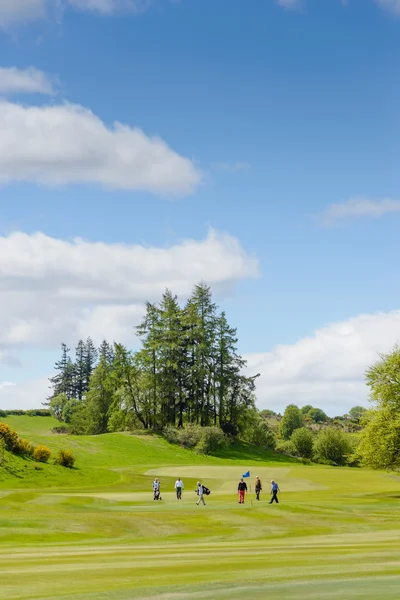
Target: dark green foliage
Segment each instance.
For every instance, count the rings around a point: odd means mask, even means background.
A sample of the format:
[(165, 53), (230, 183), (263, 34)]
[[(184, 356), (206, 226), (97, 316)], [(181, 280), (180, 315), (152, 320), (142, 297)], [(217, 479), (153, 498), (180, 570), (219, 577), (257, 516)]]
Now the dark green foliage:
[(367, 411), (368, 410), (364, 407), (360, 406), (356, 406), (351, 408), (348, 414), (349, 414), (350, 419), (351, 419), (358, 423), (365, 415)]
[[(79, 410), (82, 402), (76, 398), (72, 398), (63, 403), (62, 413), (61, 420), (66, 423), (70, 423), (75, 412)], [(51, 404), (53, 400), (49, 403)]]
[[(51, 411), (48, 409), (29, 409), (31, 410), (28, 410), (24, 413), (28, 416), (51, 416)], [(11, 414), (11, 412), (7, 411), (7, 414)]]
[(65, 343), (61, 344), (62, 354), (61, 358), (55, 365), (56, 375), (49, 379), (53, 392), (51, 398), (61, 395), (65, 395), (69, 399), (73, 397), (75, 390), (75, 367), (69, 355), (70, 350)]
[[(71, 362), (66, 345), (62, 344), (62, 359), (56, 363), (56, 374), (51, 380), (54, 392), (49, 402), (52, 414), (57, 418), (68, 423), (73, 433), (101, 434), (110, 431), (134, 429), (161, 431), (169, 425), (182, 428), (186, 424), (221, 428), (225, 433), (236, 436), (241, 434), (246, 427), (246, 414), (255, 407), (254, 393), (256, 377), (248, 377), (243, 374), (246, 364), (238, 352), (236, 330), (229, 326), (225, 313), (219, 313), (212, 300), (210, 288), (202, 284), (195, 287), (186, 305), (181, 308), (175, 295), (166, 289), (159, 304), (146, 303), (146, 315), (136, 331), (142, 342), (142, 348), (134, 354), (117, 342), (112, 347), (104, 340), (97, 352), (91, 339), (77, 342), (75, 363)], [(273, 438), (268, 439), (269, 432), (264, 428), (264, 443), (270, 445)]]
[(314, 445), (314, 451), (318, 460), (330, 461), (329, 464), (342, 465), (346, 464), (353, 450), (352, 446), (347, 435), (340, 430), (334, 427), (329, 427), (319, 433)]
[(194, 424), (187, 424), (182, 428), (178, 428), (168, 425), (163, 432), (164, 437), (171, 443), (178, 444), (187, 449), (195, 449), (198, 454), (211, 454), (224, 448), (227, 443), (227, 437), (219, 427), (213, 426), (208, 426), (204, 427)]
[(301, 411), (303, 414), (304, 415), (308, 414), (310, 410), (312, 410), (314, 407), (311, 405), (306, 405), (301, 408)]
[(52, 397), (51, 397), (48, 403), (50, 409), (51, 415), (55, 418), (59, 420), (63, 420), (63, 416), (64, 408), (69, 401), (68, 397), (65, 393), (61, 393)]
[(302, 458), (311, 459), (313, 455), (314, 436), (312, 432), (308, 429), (303, 427), (295, 430), (291, 436), (290, 441), (294, 448), (296, 455)]
[(52, 433), (57, 434), (69, 434), (71, 433), (70, 428), (64, 425), (61, 426), (57, 426), (51, 429)]
[(279, 416), (276, 412), (270, 409), (264, 409), (260, 411), (260, 414), (262, 418), (267, 419), (277, 417)]
[(279, 431), (282, 438), (286, 440), (289, 440), (293, 432), (297, 429), (303, 427), (303, 416), (299, 408), (296, 405), (292, 404), (286, 407), (283, 417), (280, 423)]
[(281, 440), (277, 440), (276, 449), (277, 452), (283, 454), (294, 457), (296, 454), (296, 450), (291, 440), (279, 439)]
[(316, 408), (312, 408), (306, 413), (308, 417), (309, 416), (314, 423), (324, 423), (328, 421), (329, 419), (328, 417), (322, 409)]
[(227, 439), (225, 434), (219, 427), (215, 426), (208, 426), (202, 428), (202, 435), (200, 440), (196, 447), (196, 452), (207, 455), (215, 452), (219, 450), (224, 448), (227, 444)]
[(0, 417), (4, 418), (8, 416), (21, 416), (25, 415), (30, 416), (52, 416), (51, 410), (47, 409), (41, 409), (19, 410), (4, 410), (0, 409)]
[[(371, 468), (398, 469), (400, 465), (400, 348), (396, 346), (390, 354), (380, 356), (380, 360), (368, 369), (366, 375), (367, 383), (371, 391), (371, 399), (374, 404), (374, 408), (364, 414), (361, 418), (361, 423), (364, 427), (356, 454), (362, 464)], [(355, 407), (357, 414), (361, 407)]]

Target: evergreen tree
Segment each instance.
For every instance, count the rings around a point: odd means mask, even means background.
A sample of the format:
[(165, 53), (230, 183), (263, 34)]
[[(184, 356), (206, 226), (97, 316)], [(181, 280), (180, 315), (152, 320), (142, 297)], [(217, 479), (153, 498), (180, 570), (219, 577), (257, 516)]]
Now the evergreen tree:
[(70, 349), (68, 348), (66, 344), (62, 343), (61, 347), (62, 351), (61, 359), (55, 363), (55, 369), (57, 373), (53, 377), (49, 378), (50, 386), (52, 389), (52, 393), (49, 399), (64, 393), (68, 400), (73, 397), (74, 391), (74, 381), (75, 371), (74, 366), (69, 356)]
[(92, 372), (90, 382), (89, 389), (86, 395), (85, 403), (87, 419), (87, 432), (91, 434), (99, 434), (107, 432), (109, 412), (114, 400), (115, 388), (112, 366), (109, 365), (104, 358), (101, 358), (98, 365)]
[[(208, 426), (212, 424), (220, 427), (227, 433), (238, 435), (245, 431), (251, 413), (257, 414), (258, 435), (264, 435), (255, 406), (254, 394), (256, 377), (249, 377), (244, 374), (246, 363), (237, 350), (238, 341), (236, 329), (230, 326), (225, 313), (219, 314), (208, 286), (199, 283), (194, 289), (184, 308), (180, 307), (177, 297), (166, 289), (159, 304), (147, 303), (145, 316), (137, 329), (142, 345), (138, 352), (132, 353), (120, 344), (111, 345), (104, 340), (97, 352), (91, 338), (77, 343), (75, 365), (68, 356), (68, 348), (64, 345), (62, 358), (56, 365), (57, 374), (51, 379), (55, 395), (64, 394), (67, 401), (76, 396), (77, 402), (68, 403), (68, 417), (73, 431), (99, 433), (120, 427), (131, 426), (160, 430), (169, 425), (182, 427), (186, 423)], [(64, 407), (58, 402), (54, 407), (61, 415)]]
[(176, 297), (168, 289), (162, 296), (160, 307), (160, 335), (159, 372), (162, 396), (161, 401), (163, 416), (163, 424), (171, 424), (175, 425), (176, 421), (177, 413), (179, 414), (179, 421), (181, 425), (183, 421), (184, 394), (182, 369), (184, 364), (183, 355), (184, 348), (182, 330), (182, 312)]
[(161, 344), (161, 336), (160, 309), (155, 305), (147, 302), (146, 307), (146, 313), (142, 322), (137, 328), (137, 334), (142, 340), (142, 348), (137, 355), (137, 361), (144, 374), (151, 398), (151, 427), (154, 429), (161, 429), (165, 424), (163, 421), (163, 412), (159, 393), (160, 387), (159, 364), (159, 360)]
[(75, 361), (75, 367), (74, 371), (75, 379), (75, 392), (74, 397), (81, 401), (87, 390), (86, 381), (86, 373), (85, 350), (85, 345), (82, 339), (78, 341), (75, 352), (76, 356)]
[(194, 410), (196, 421), (203, 425), (209, 425), (212, 415), (212, 389), (215, 361), (215, 354), (214, 350), (216, 323), (217, 319), (216, 312), (216, 305), (212, 302), (211, 289), (204, 284), (200, 284), (195, 287), (186, 307), (186, 313), (190, 316), (191, 348), (192, 361), (191, 395), (194, 400)]
[(92, 374), (96, 366), (98, 357), (98, 352), (94, 344), (92, 338), (88, 337), (85, 343), (84, 352), (84, 370), (85, 374), (84, 381), (84, 387), (85, 393), (89, 390), (91, 379)]
[(103, 359), (110, 365), (112, 365), (114, 358), (114, 350), (111, 344), (110, 344), (105, 340), (104, 339), (100, 346), (98, 352), (99, 359)]

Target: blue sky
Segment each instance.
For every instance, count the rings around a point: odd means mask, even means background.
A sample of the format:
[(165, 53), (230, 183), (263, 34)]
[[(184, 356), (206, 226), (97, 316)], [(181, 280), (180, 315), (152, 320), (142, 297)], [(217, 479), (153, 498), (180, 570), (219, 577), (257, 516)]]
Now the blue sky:
[(80, 335), (117, 337), (131, 346), (136, 343), (130, 327), (139, 320), (144, 299), (156, 299), (167, 284), (184, 298), (197, 277), (209, 281), (232, 323), (238, 326), (241, 350), (249, 359), (249, 368), (260, 370), (259, 405), (282, 409), (288, 402), (315, 403), (335, 415), (368, 398), (362, 374), (379, 351), (389, 351), (400, 335), (398, 260), (400, 211), (398, 152), (400, 136), (400, 2), (388, 0), (288, 0), (172, 1), (66, 0), (56, 12), (45, 0), (7, 3), (0, 10), (0, 130), (7, 132), (0, 141), (0, 273), (3, 288), (0, 323), (0, 407), (39, 406), (61, 340), (73, 345)]

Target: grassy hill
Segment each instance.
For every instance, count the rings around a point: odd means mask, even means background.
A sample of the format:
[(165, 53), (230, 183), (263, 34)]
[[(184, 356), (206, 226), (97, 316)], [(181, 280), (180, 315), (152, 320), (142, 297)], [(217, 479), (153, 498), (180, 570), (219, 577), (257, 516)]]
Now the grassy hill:
[[(43, 465), (8, 455), (7, 470), (0, 468), (0, 566), (3, 572), (2, 593), (7, 599), (124, 600), (139, 598), (198, 599), (228, 599), (250, 594), (257, 600), (276, 593), (281, 599), (313, 598), (321, 600), (338, 598), (394, 599), (398, 597), (400, 570), (396, 557), (400, 550), (400, 529), (397, 516), (400, 494), (400, 480), (398, 476), (358, 469), (304, 466), (295, 461), (285, 463), (279, 455), (261, 453), (249, 446), (236, 446), (218, 456), (205, 457), (169, 444), (160, 437), (122, 434), (80, 437), (52, 434), (51, 429), (57, 423), (47, 417), (14, 416), (3, 419), (22, 436), (36, 443), (45, 443), (54, 452), (60, 448), (71, 448), (77, 457), (76, 468), (71, 470), (51, 464)], [(251, 484), (256, 474), (260, 476), (266, 487), (258, 504), (249, 493), (244, 506), (237, 505), (236, 489), (239, 477), (247, 469), (251, 470)], [(212, 491), (205, 507), (198, 507), (193, 489), (197, 479), (201, 479)], [(280, 505), (269, 506), (268, 481), (278, 479), (281, 490)], [(153, 502), (150, 484), (156, 475), (161, 479), (163, 501)], [(173, 485), (178, 475), (185, 481), (184, 499), (179, 503), (174, 496)]]

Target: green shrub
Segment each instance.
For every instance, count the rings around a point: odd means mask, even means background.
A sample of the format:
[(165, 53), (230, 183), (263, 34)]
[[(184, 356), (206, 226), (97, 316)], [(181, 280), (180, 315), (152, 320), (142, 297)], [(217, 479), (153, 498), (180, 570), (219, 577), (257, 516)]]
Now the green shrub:
[(179, 440), (179, 444), (186, 448), (194, 448), (201, 442), (203, 432), (202, 431), (203, 428), (199, 425), (191, 424), (187, 424), (180, 430), (178, 430)]
[(313, 453), (314, 437), (311, 431), (306, 428), (301, 428), (295, 430), (292, 434), (290, 440), (295, 450), (296, 455), (302, 458), (308, 459), (312, 459)]
[(353, 449), (349, 439), (341, 430), (334, 427), (329, 427), (319, 433), (314, 446), (314, 451), (319, 463), (321, 460), (328, 461), (337, 465), (344, 465), (347, 461), (347, 457), (352, 453)]
[(70, 434), (70, 430), (67, 426), (63, 425), (61, 426), (57, 426), (53, 428), (52, 428), (51, 432), (55, 434)]
[(223, 431), (219, 427), (215, 426), (209, 427), (202, 427), (201, 438), (196, 447), (196, 452), (206, 455), (221, 449), (226, 446), (227, 440), (226, 436)]
[(29, 409), (31, 410), (27, 410), (25, 414), (28, 416), (51, 416), (51, 411), (48, 409)]
[(75, 458), (72, 453), (71, 450), (59, 450), (59, 451), (55, 459), (55, 463), (64, 467), (72, 468), (75, 462)]
[(43, 445), (38, 445), (35, 449), (33, 453), (33, 457), (36, 461), (46, 463), (50, 457), (51, 453), (50, 449)]
[(172, 444), (179, 444), (180, 442), (179, 430), (175, 427), (168, 425), (163, 430), (163, 435), (168, 442)]
[(276, 451), (285, 455), (290, 456), (295, 456), (296, 451), (294, 446), (292, 442), (288, 440), (279, 439), (277, 442)]
[(276, 437), (274, 432), (268, 423), (268, 422), (263, 419), (259, 419), (253, 427), (249, 437), (249, 441), (254, 445), (259, 447), (265, 450), (271, 450), (275, 449), (276, 445)]

